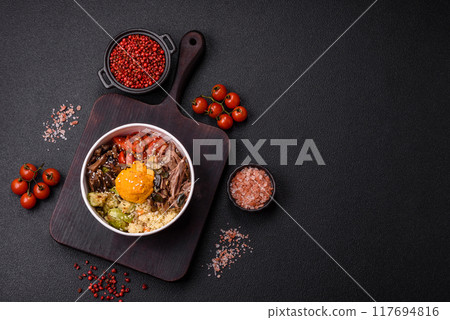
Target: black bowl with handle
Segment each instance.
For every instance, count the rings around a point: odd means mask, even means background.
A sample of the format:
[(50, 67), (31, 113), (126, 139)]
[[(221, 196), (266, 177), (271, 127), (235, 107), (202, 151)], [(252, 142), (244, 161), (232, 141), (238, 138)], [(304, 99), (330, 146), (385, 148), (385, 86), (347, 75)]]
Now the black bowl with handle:
[[(171, 54), (175, 52), (176, 48), (172, 39), (168, 34), (158, 35), (156, 33), (143, 29), (130, 29), (119, 34), (109, 43), (104, 56), (104, 66), (98, 71), (98, 75), (103, 85), (107, 88), (115, 87), (125, 92), (133, 94), (143, 94), (151, 91), (160, 86), (168, 76), (171, 64)], [(165, 67), (162, 74), (158, 80), (149, 87), (137, 89), (128, 87), (118, 82), (112, 73), (110, 67), (110, 56), (113, 49), (119, 44), (122, 39), (135, 34), (147, 36), (158, 43), (164, 51), (165, 57)], [(168, 43), (170, 45), (169, 49)]]

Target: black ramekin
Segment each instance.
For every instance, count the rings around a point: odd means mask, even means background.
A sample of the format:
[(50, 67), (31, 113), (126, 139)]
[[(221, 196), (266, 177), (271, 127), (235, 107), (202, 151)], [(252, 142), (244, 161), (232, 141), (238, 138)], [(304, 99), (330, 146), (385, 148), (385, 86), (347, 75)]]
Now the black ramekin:
[[(275, 181), (272, 175), (268, 169), (263, 166), (256, 164), (250, 164), (246, 165), (243, 165), (235, 169), (231, 174), (228, 179), (227, 184), (227, 189), (228, 195), (230, 200), (235, 206), (244, 211), (251, 212), (255, 212), (260, 211), (267, 207), (272, 201), (275, 194)], [(272, 194), (270, 198), (261, 208), (255, 209), (246, 209), (238, 205), (232, 195), (230, 190), (231, 182), (234, 177), (238, 172), (246, 167), (250, 167), (260, 169), (266, 172), (266, 173), (269, 177), (273, 188), (273, 190)]]
[[(168, 76), (171, 64), (171, 54), (175, 52), (176, 48), (171, 37), (167, 34), (160, 35), (144, 29), (130, 29), (119, 34), (109, 43), (104, 56), (104, 67), (98, 71), (98, 75), (103, 85), (107, 88), (115, 87), (125, 92), (133, 94), (143, 94), (151, 91), (160, 86), (167, 77)], [(145, 35), (149, 37), (160, 45), (164, 51), (165, 55), (165, 68), (163, 73), (157, 82), (148, 87), (139, 89), (130, 88), (118, 82), (110, 70), (110, 56), (113, 49), (123, 38), (135, 34)], [(170, 50), (165, 40), (169, 42), (171, 48)]]

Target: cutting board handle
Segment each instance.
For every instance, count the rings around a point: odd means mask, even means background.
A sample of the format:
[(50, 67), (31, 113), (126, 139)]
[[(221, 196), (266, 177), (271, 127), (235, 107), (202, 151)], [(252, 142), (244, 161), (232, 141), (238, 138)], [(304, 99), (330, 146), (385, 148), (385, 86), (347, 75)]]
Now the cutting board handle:
[(180, 42), (179, 51), (178, 66), (173, 84), (168, 97), (163, 102), (162, 104), (170, 105), (177, 108), (177, 102), (180, 103), (182, 94), (189, 78), (196, 64), (203, 54), (205, 50), (205, 40), (203, 34), (197, 31), (190, 31), (184, 35)]

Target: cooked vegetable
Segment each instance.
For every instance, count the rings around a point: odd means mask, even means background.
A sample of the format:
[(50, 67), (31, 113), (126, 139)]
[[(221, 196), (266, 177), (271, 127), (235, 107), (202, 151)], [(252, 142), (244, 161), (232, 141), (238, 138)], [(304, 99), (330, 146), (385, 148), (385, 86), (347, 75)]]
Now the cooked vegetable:
[(177, 206), (180, 207), (183, 205), (186, 199), (186, 195), (184, 194), (180, 194), (177, 199)]
[(156, 202), (163, 202), (164, 200), (161, 194), (157, 193), (152, 193), (152, 195), (151, 195), (153, 200)]
[(90, 204), (94, 207), (103, 207), (105, 203), (108, 196), (109, 195), (105, 193), (95, 192), (91, 192), (89, 193), (88, 194), (88, 200)]
[(107, 215), (105, 219), (109, 224), (118, 229), (124, 229), (127, 227), (128, 223), (132, 222), (133, 219), (132, 216), (128, 215), (124, 213), (119, 209), (118, 208), (114, 208), (109, 210)]
[(110, 210), (109, 209), (118, 207), (119, 203), (120, 203), (118, 198), (117, 195), (113, 194), (109, 193), (111, 194), (107, 194), (107, 197), (103, 207), (104, 207), (105, 212), (106, 211)]
[(160, 188), (161, 184), (161, 176), (160, 174), (156, 174), (154, 178), (153, 187), (155, 192), (158, 192)]
[(118, 208), (122, 210), (125, 213), (129, 213), (135, 208), (135, 204), (127, 201), (125, 200), (123, 200), (118, 204)]

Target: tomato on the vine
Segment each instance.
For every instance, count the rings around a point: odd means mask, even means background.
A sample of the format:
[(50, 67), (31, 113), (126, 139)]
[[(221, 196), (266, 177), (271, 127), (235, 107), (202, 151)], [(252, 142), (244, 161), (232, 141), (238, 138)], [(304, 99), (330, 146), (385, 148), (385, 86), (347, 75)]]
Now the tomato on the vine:
[(216, 84), (212, 89), (211, 93), (213, 98), (218, 101), (222, 101), (226, 97), (227, 93), (227, 90), (224, 85), (220, 84)]
[(23, 208), (27, 209), (31, 209), (35, 206), (37, 201), (36, 196), (32, 193), (26, 193), (21, 196), (20, 202)]
[(208, 108), (208, 104), (205, 98), (201, 97), (197, 97), (192, 103), (192, 107), (194, 112), (198, 114), (201, 114), (206, 112)]
[(58, 184), (60, 180), (61, 176), (59, 172), (55, 169), (53, 168), (49, 168), (45, 170), (44, 170), (42, 178), (43, 178), (44, 183), (45, 183), (49, 186), (54, 186)]
[(222, 113), (223, 109), (223, 108), (219, 103), (215, 102), (214, 102), (210, 104), (208, 108), (208, 115), (212, 118), (216, 118)]
[(240, 122), (244, 121), (247, 117), (247, 111), (244, 107), (240, 106), (239, 106), (235, 108), (234, 108), (232, 112), (232, 116), (235, 122)]
[(233, 120), (231, 116), (227, 114), (221, 114), (218, 121), (217, 122), (218, 125), (221, 129), (226, 130), (232, 127), (233, 123)]
[(33, 189), (33, 192), (37, 199), (43, 200), (49, 197), (50, 193), (50, 187), (46, 184), (42, 182), (40, 182), (36, 184)]
[(22, 195), (27, 192), (28, 188), (28, 183), (24, 180), (21, 178), (16, 178), (18, 179), (14, 179), (11, 184), (11, 188), (12, 192), (18, 195)]
[(227, 94), (225, 98), (225, 103), (228, 108), (233, 109), (238, 106), (239, 106), (240, 100), (240, 99), (239, 95), (233, 92), (231, 92)]
[(20, 176), (25, 180), (32, 180), (34, 177), (37, 170), (36, 166), (33, 166), (35, 165), (29, 163), (25, 163), (20, 169)]

